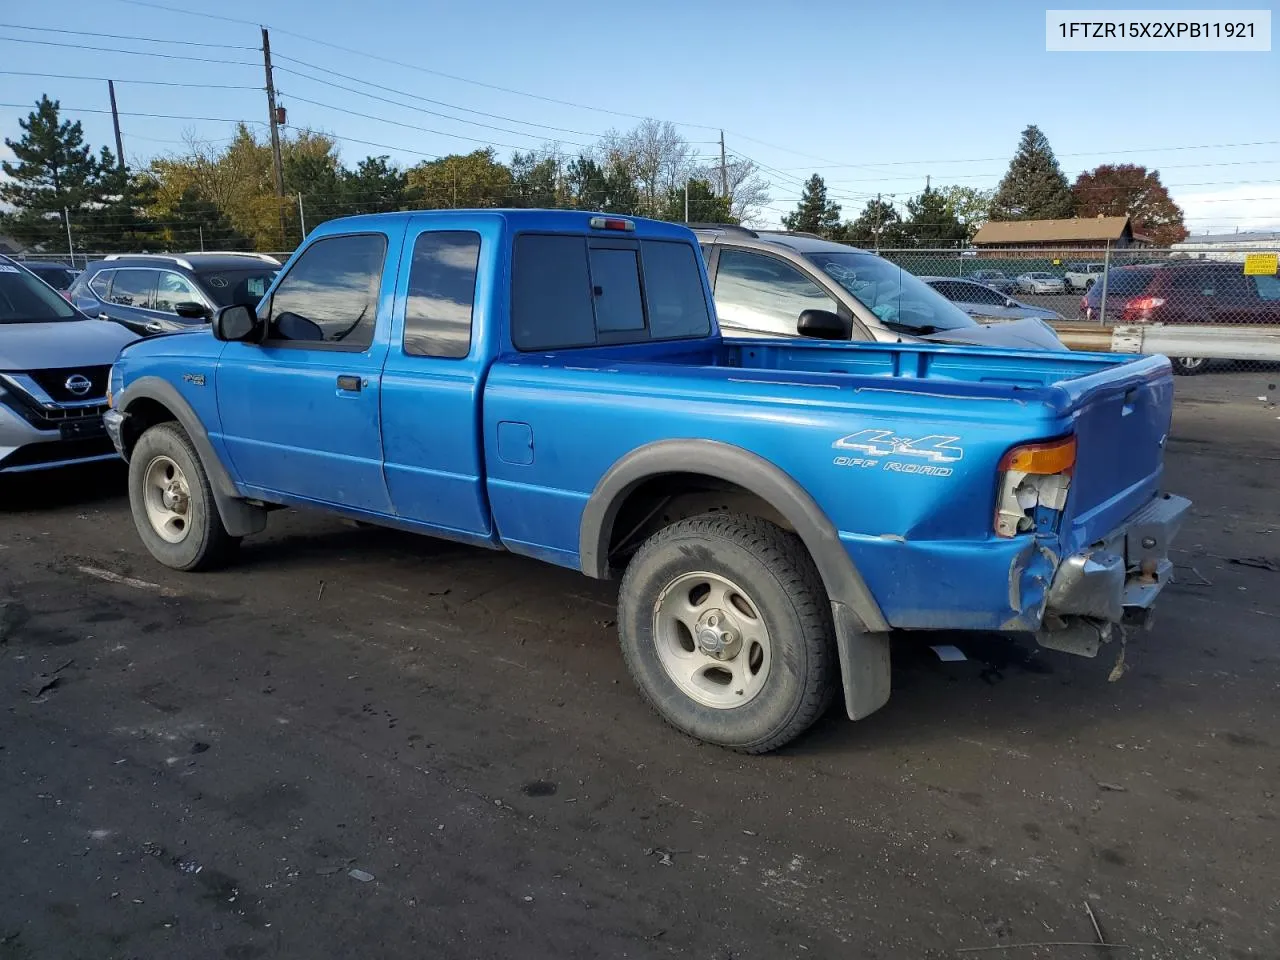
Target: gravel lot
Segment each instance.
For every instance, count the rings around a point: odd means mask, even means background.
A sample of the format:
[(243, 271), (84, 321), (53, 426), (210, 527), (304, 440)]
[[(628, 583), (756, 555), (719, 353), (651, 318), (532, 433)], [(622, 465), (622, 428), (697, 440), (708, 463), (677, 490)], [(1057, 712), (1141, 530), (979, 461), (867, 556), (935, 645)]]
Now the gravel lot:
[[(1179, 581), (1165, 593), (1154, 630), (1129, 646), (1125, 676), (1108, 683), (1114, 652), (1089, 662), (995, 637), (945, 637), (968, 652), (968, 661), (943, 664), (918, 640), (898, 644), (891, 704), (859, 725), (833, 714), (786, 752), (754, 759), (696, 745), (662, 726), (631, 690), (616, 647), (610, 586), (524, 560), (299, 514), (279, 514), (227, 572), (183, 576), (154, 565), (136, 541), (118, 468), (0, 482), (0, 958), (515, 957), (879, 958), (1008, 957), (1278, 957), (1280, 673), (1280, 572), (1230, 561), (1280, 555), (1280, 409), (1258, 400), (1275, 374), (1219, 374), (1181, 380), (1167, 486), (1196, 500), (1178, 547)], [(966, 948), (1097, 940), (1090, 909), (1104, 938), (1129, 950), (1047, 947), (964, 954)]]

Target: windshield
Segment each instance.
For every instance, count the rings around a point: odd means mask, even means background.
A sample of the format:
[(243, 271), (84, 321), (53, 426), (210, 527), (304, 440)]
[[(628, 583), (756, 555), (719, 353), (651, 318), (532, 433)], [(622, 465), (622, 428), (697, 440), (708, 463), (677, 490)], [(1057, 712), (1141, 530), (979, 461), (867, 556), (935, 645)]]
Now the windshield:
[(809, 259), (870, 310), (886, 327), (898, 331), (919, 335), (976, 326), (975, 321), (932, 288), (909, 272), (879, 256), (857, 253), (806, 253)]
[(78, 319), (78, 315), (74, 308), (48, 285), (16, 266), (0, 261), (0, 323), (39, 323)]
[(279, 267), (255, 267), (248, 269), (215, 271), (198, 275), (201, 284), (218, 307), (240, 304), (255, 308), (277, 275)]

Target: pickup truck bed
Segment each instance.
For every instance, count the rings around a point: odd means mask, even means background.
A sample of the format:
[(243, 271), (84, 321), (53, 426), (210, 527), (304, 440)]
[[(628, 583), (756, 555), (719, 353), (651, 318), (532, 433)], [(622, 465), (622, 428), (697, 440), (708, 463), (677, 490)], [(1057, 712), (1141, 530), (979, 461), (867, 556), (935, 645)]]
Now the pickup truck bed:
[[(323, 224), (284, 269), (257, 313), (231, 307), (214, 318), (213, 333), (160, 337), (127, 349), (113, 370), (109, 430), (131, 465), (131, 495), (138, 532), (157, 559), (184, 570), (224, 561), (237, 539), (261, 529), (273, 507), (300, 506), (536, 557), (599, 577), (621, 577), (619, 629), (624, 654), (641, 690), (664, 718), (696, 737), (751, 752), (773, 749), (804, 730), (839, 685), (850, 717), (866, 716), (888, 699), (890, 633), (901, 628), (1033, 632), (1045, 646), (1092, 655), (1125, 624), (1140, 622), (1169, 575), (1168, 545), (1187, 502), (1161, 493), (1162, 454), (1171, 414), (1172, 378), (1167, 360), (939, 345), (721, 339), (716, 329), (707, 280), (688, 230), (639, 220), (535, 211), (466, 211), (356, 218)], [(349, 322), (328, 319), (340, 297), (311, 301), (307, 290), (344, 284)], [(439, 313), (444, 331), (420, 335), (418, 312)], [(362, 330), (366, 340), (351, 348), (322, 339)]]

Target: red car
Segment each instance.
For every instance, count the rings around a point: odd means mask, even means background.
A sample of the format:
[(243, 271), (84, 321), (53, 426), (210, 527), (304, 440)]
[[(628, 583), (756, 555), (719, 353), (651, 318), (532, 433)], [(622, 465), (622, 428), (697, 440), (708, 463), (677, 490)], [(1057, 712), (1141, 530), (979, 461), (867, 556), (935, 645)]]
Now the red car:
[[(1198, 260), (1113, 268), (1106, 276), (1107, 299), (1104, 318), (1101, 313), (1104, 283), (1096, 282), (1081, 301), (1081, 317), (1087, 320), (1109, 323), (1149, 323), (1280, 324), (1280, 279), (1276, 276), (1246, 276), (1240, 263)], [(1204, 357), (1171, 358), (1176, 373), (1187, 375), (1203, 372), (1208, 362)]]

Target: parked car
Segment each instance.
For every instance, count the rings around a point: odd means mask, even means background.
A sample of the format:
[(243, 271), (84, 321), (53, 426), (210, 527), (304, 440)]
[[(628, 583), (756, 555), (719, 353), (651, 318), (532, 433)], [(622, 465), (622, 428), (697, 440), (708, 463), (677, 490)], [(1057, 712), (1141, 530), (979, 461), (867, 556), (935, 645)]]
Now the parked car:
[(67, 291), (73, 282), (78, 272), (58, 262), (34, 261), (22, 261), (21, 265), (59, 292)]
[(101, 261), (90, 263), (72, 286), (69, 299), (84, 313), (99, 319), (115, 321), (142, 335), (184, 331), (207, 324), (215, 309), (238, 303), (254, 306), (262, 296), (281, 266), (278, 260), (265, 254), (227, 253), (190, 253), (181, 255), (159, 254), (111, 254)]
[(1016, 292), (1017, 287), (1015, 279), (1008, 277), (1003, 271), (991, 269), (981, 269), (964, 276), (963, 279), (970, 280), (983, 284), (1003, 294), (1011, 294)]
[(1028, 272), (1016, 277), (1016, 284), (1019, 292), (1029, 294), (1060, 294), (1065, 292), (1065, 286), (1062, 279), (1050, 273), (1044, 272)]
[[(726, 337), (776, 337), (812, 336), (833, 339), (889, 343), (931, 341), (1054, 350), (1066, 349), (1052, 329), (1035, 319), (996, 325), (982, 325), (905, 269), (873, 253), (803, 234), (749, 230), (741, 227), (710, 225), (695, 229), (712, 280), (717, 316)], [(803, 330), (797, 324), (802, 313), (812, 312)]]
[(1065, 319), (1059, 312), (1050, 309), (1033, 306), (1000, 293), (985, 284), (953, 278), (921, 276), (922, 280), (944, 297), (954, 303), (962, 310), (976, 319), (1007, 320), (1018, 320), (1032, 318), (1043, 321), (1059, 321)]
[(177, 570), (198, 570), (227, 561), (241, 537), (263, 530), (272, 506), (296, 506), (532, 557), (600, 578), (621, 576), (617, 621), (624, 659), (643, 695), (666, 720), (693, 737), (746, 752), (774, 750), (806, 730), (843, 687), (846, 712), (855, 720), (880, 708), (890, 693), (890, 632), (894, 629), (1031, 632), (1047, 647), (1091, 655), (1125, 623), (1139, 623), (1170, 575), (1169, 543), (1189, 503), (1160, 491), (1163, 449), (1172, 413), (1172, 379), (1166, 358), (891, 343), (722, 340), (694, 235), (681, 225), (573, 211), (447, 211), (373, 215), (328, 221), (313, 230), (255, 310), (241, 304), (219, 309), (208, 332), (143, 340), (127, 347), (111, 371), (108, 428), (130, 465), (129, 494), (135, 527), (153, 558)]
[[(1197, 260), (1112, 268), (1106, 275), (1106, 317), (1101, 316), (1103, 283), (1096, 283), (1081, 300), (1081, 310), (1083, 319), (1108, 323), (1225, 324), (1280, 324), (1280, 280), (1275, 276), (1245, 276), (1240, 263)], [(1209, 367), (1209, 360), (1201, 357), (1171, 357), (1175, 373), (1190, 375), (1201, 373)]]
[(1088, 291), (1105, 271), (1106, 265), (1100, 261), (1092, 263), (1082, 263), (1068, 264), (1063, 278), (1067, 292), (1075, 292)]
[(117, 454), (102, 425), (109, 368), (122, 347), (137, 338), (122, 327), (87, 318), (33, 273), (9, 258), (0, 256), (0, 473), (15, 473), (117, 458)]

